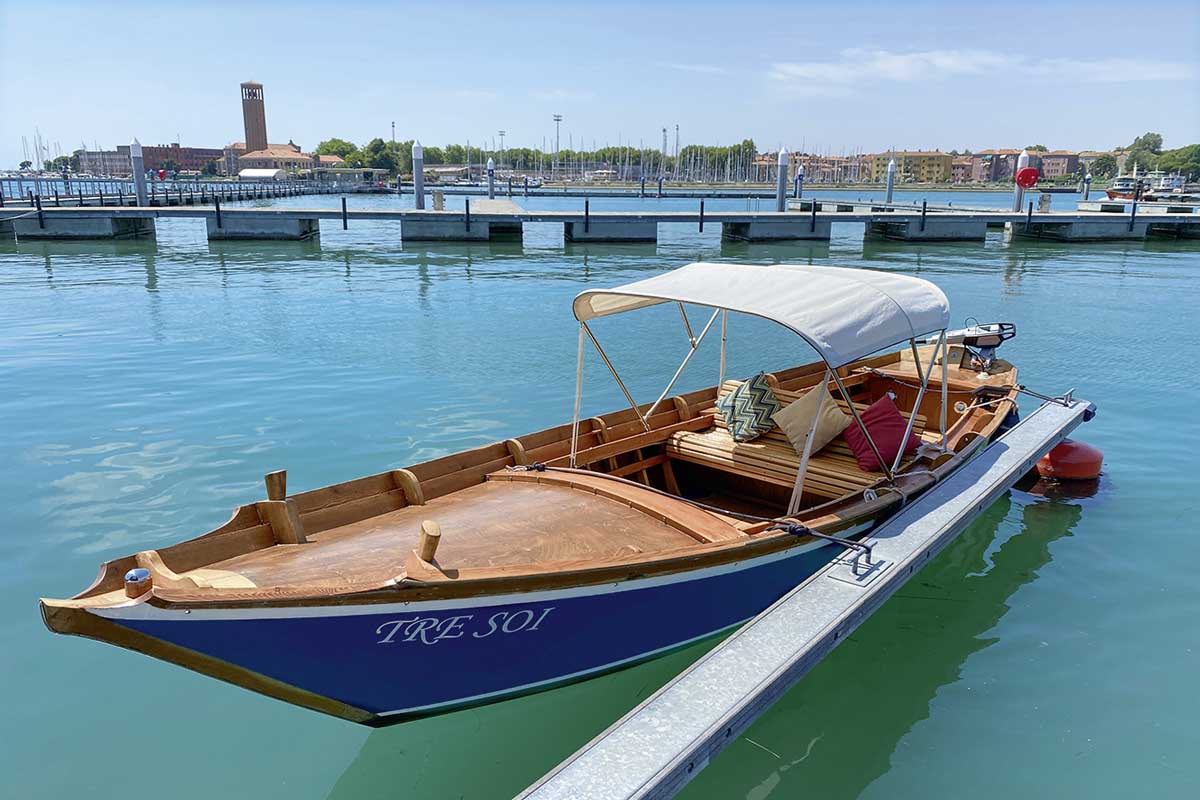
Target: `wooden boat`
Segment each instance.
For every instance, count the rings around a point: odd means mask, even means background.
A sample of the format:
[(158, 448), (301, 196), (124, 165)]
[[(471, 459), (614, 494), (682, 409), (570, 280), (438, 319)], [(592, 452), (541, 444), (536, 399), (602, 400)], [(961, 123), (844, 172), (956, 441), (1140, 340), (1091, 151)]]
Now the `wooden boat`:
[[(291, 703), (362, 723), (380, 725), (535, 691), (630, 664), (724, 631), (753, 616), (837, 556), (861, 534), (958, 468), (996, 435), (1015, 406), (1016, 368), (994, 357), (994, 346), (1015, 332), (999, 324), (948, 333), (949, 303), (933, 283), (896, 274), (833, 268), (697, 263), (616, 289), (584, 291), (573, 303), (580, 336), (575, 418), (566, 424), (425, 462), (289, 496), (283, 471), (266, 476), (267, 499), (240, 506), (225, 525), (196, 538), (106, 562), (92, 586), (70, 599), (40, 601), (50, 630), (107, 641)], [(788, 327), (817, 351), (818, 360), (765, 375), (783, 404), (825, 386), (876, 448), (862, 417), (867, 406), (890, 392), (921, 447), (874, 472), (861, 469), (843, 437), (818, 452), (798, 452), (777, 427), (751, 442), (735, 441), (715, 403), (741, 384), (725, 378), (726, 321), (730, 312), (760, 316)], [(588, 324), (591, 319), (662, 304), (678, 305), (691, 348), (658, 401), (636, 405)], [(589, 340), (620, 385), (631, 407), (593, 418), (579, 418), (585, 346)], [(676, 379), (719, 319), (722, 375), (711, 388), (671, 396)], [(687, 313), (698, 306), (712, 313), (697, 336)]]

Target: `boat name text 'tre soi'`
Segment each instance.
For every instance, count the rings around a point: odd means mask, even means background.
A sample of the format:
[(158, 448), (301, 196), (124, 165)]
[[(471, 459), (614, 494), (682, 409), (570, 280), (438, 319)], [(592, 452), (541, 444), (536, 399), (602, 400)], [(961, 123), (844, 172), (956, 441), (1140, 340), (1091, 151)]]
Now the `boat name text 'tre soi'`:
[(483, 639), (496, 634), (502, 635), (535, 631), (555, 607), (547, 607), (538, 612), (528, 609), (497, 612), (477, 621), (474, 614), (464, 614), (446, 617), (414, 617), (383, 622), (376, 630), (376, 634), (383, 637), (376, 644), (388, 644), (418, 641), (427, 645), (433, 645), (445, 639), (456, 639), (465, 637)]

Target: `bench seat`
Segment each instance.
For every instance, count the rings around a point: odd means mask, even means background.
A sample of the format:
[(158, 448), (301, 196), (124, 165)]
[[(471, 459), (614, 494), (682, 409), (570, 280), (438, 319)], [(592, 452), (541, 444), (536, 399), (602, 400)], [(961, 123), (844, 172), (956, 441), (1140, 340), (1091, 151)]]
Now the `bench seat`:
[[(782, 430), (775, 426), (767, 433), (749, 442), (737, 442), (727, 430), (722, 415), (715, 412), (713, 428), (701, 431), (681, 431), (672, 434), (666, 441), (666, 452), (670, 457), (789, 488), (794, 485), (801, 458)], [(861, 469), (845, 439), (839, 436), (818, 452), (810, 455), (804, 485), (805, 491), (821, 497), (834, 498), (864, 489), (884, 477), (883, 472), (868, 472)], [(781, 404), (788, 405), (805, 393), (772, 388)], [(917, 413), (913, 428), (915, 434), (922, 437), (925, 427), (925, 417)], [(720, 397), (737, 387), (738, 381), (725, 381), (719, 393)], [(838, 400), (839, 408), (849, 417), (849, 409), (844, 400)], [(855, 403), (860, 416), (867, 408), (866, 404)], [(907, 420), (909, 414), (901, 412)]]

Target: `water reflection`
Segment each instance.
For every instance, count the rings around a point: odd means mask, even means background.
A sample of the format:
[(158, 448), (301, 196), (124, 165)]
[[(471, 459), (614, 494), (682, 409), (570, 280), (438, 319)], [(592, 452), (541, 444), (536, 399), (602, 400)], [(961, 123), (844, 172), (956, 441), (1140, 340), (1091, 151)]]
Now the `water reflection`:
[[(894, 748), (916, 723), (928, 717), (930, 703), (940, 687), (957, 681), (968, 657), (996, 641), (985, 636), (1007, 612), (1009, 598), (1051, 560), (1050, 543), (1070, 533), (1082, 516), (1081, 506), (1056, 496), (1063, 489), (1041, 485), (1042, 499), (1013, 493), (994, 504), (950, 546), (764, 716), (679, 796), (692, 798), (787, 797), (854, 798), (889, 769)], [(1016, 524), (1006, 518), (1019, 508)], [(995, 545), (997, 533), (1008, 536)]]
[(352, 800), (380, 795), (380, 786), (403, 786), (398, 796), (418, 798), (508, 798), (514, 796), (716, 644), (710, 640), (648, 663), (613, 673), (608, 676), (518, 699), (373, 731), (328, 796), (331, 800)]
[(764, 263), (769, 262), (795, 264), (818, 264), (828, 259), (831, 251), (831, 244), (829, 240), (817, 241), (751, 242), (735, 240), (722, 240), (720, 244), (720, 256), (724, 259)]

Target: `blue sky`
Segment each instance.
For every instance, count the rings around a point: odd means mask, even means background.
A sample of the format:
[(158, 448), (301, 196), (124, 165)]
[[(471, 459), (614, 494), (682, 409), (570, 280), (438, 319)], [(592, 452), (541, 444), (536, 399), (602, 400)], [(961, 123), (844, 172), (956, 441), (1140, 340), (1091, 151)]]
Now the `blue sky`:
[(1167, 2), (1146, 6), (1097, 2), (1045, 2), (1029, 5), (924, 3), (522, 3), (199, 3), (66, 3), (0, 0), (0, 168), (16, 167), (23, 135), (32, 139), (35, 127), (65, 151), (96, 142), (107, 150), (136, 136), (149, 145), (180, 139), (184, 145), (219, 146), (242, 138), (238, 83), (249, 78), (264, 83), (270, 141), (294, 140), (306, 148), (335, 135), (361, 143), (375, 136), (417, 137), (426, 144), (490, 140), (504, 128), (508, 145), (539, 146), (553, 137), (552, 113), (563, 113), (562, 144), (661, 143), (661, 127), (680, 125), (682, 143), (727, 143), (751, 136), (763, 150), (784, 145), (822, 152), (1047, 145), (1052, 148), (1099, 149), (1125, 144), (1148, 129), (1162, 132), (1169, 147), (1200, 141), (1200, 4)]

